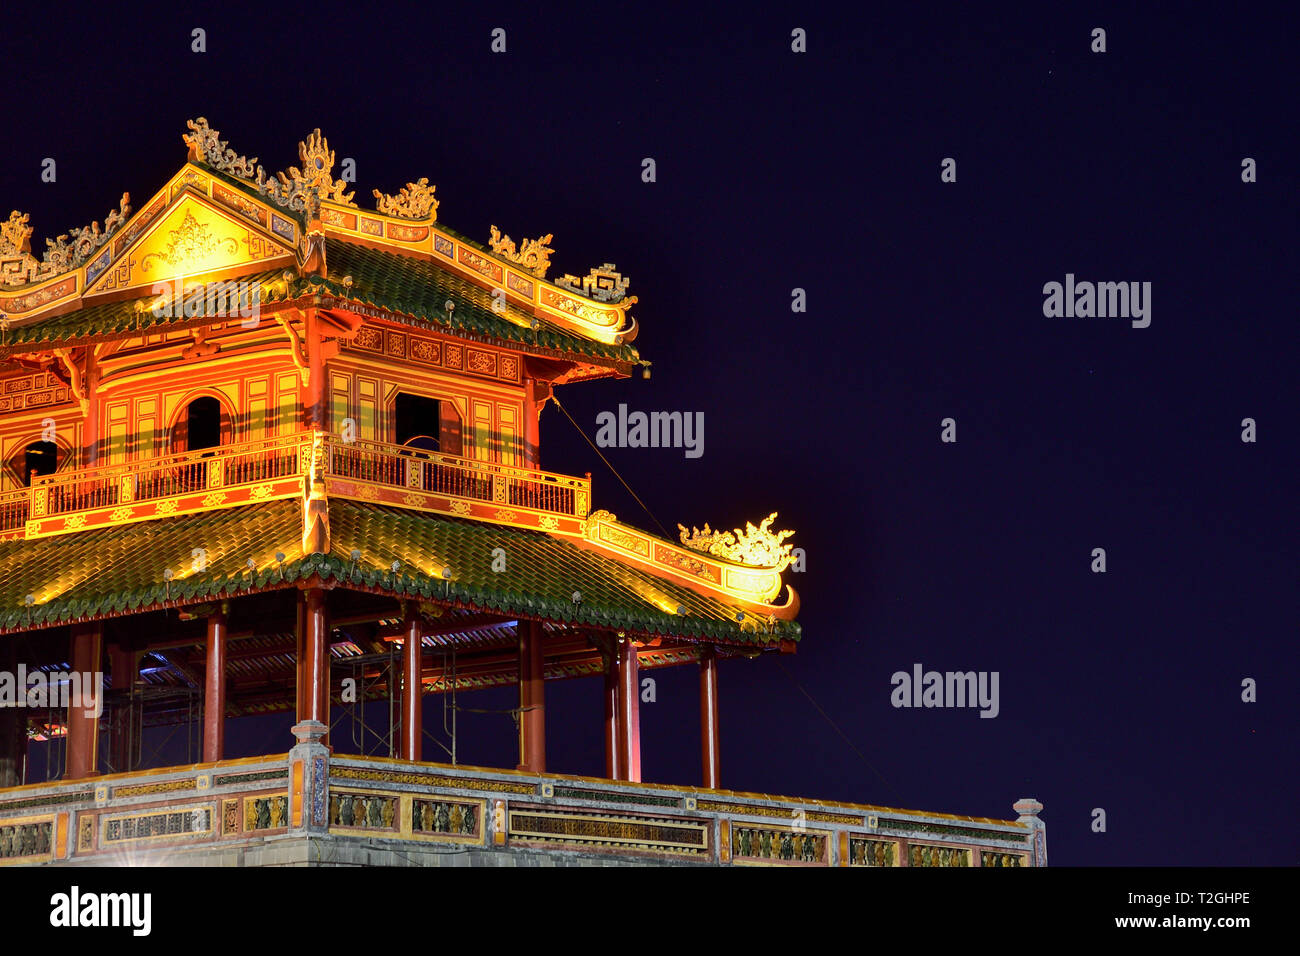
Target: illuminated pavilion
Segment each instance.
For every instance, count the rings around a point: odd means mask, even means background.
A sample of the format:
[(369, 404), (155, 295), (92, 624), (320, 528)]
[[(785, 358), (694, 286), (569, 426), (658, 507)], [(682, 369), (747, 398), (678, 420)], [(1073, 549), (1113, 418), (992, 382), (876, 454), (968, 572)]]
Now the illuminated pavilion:
[[(770, 519), (734, 532), (683, 530), (678, 542), (647, 533), (593, 507), (591, 479), (540, 470), (539, 415), (560, 385), (648, 370), (636, 350), (629, 281), (611, 264), (550, 280), (551, 237), (516, 242), (493, 226), (486, 246), (446, 228), (427, 178), (360, 208), (318, 129), (299, 147), (301, 165), (273, 175), (236, 152), (201, 118), (187, 124), (188, 162), (136, 212), (125, 195), (105, 221), (52, 238), (38, 260), (28, 216), (15, 212), (0, 227), (0, 670), (103, 674), (104, 711), (0, 706), (0, 863), (72, 863), (179, 857), (237, 864), (320, 862), (322, 840), (337, 862), (441, 862), (453, 849), (477, 863), (546, 861), (969, 866), (1044, 865), (1046, 839), (1035, 801), (1018, 802), (1019, 820), (995, 820), (719, 790), (718, 660), (793, 652), (800, 638), (795, 591), (783, 580), (792, 550)], [(699, 668), (702, 776), (699, 787), (642, 783), (638, 709), (641, 671), (683, 664)], [(452, 714), (450, 762), (426, 763), (423, 696), (517, 684), (518, 766), (504, 771), (457, 764)], [(547, 770), (545, 743), (545, 681), (603, 674), (604, 779), (573, 777)], [(255, 758), (225, 759), (224, 722), (233, 717), (293, 711), (292, 733)], [(142, 728), (168, 724), (201, 725), (201, 762), (179, 767), (142, 767)], [(25, 784), (28, 737), (61, 739), (65, 758), (61, 779)], [(366, 700), (389, 700), (392, 717), (382, 756), (347, 730)]]

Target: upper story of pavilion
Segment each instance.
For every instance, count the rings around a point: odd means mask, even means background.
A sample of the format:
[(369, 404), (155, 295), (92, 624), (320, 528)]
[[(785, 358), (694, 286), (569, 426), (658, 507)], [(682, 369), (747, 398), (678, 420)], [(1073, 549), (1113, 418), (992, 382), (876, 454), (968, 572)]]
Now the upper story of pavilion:
[[(709, 530), (670, 541), (629, 526), (593, 506), (591, 479), (540, 470), (539, 414), (559, 384), (631, 375), (644, 362), (631, 344), (637, 333), (627, 279), (609, 265), (548, 281), (551, 236), (517, 243), (494, 228), (485, 246), (440, 224), (435, 189), (423, 178), (388, 196), (375, 189), (375, 210), (359, 208), (348, 183), (335, 178), (335, 156), (318, 130), (299, 145), (299, 166), (273, 175), (236, 152), (201, 118), (188, 124), (188, 161), (135, 213), (126, 195), (106, 220), (49, 240), (40, 260), (32, 251), (30, 217), (14, 211), (0, 227), (0, 545), (10, 566), (37, 566), (56, 539), (282, 501), (300, 506), (302, 558), (340, 551), (331, 534), (330, 509), (362, 504), (544, 533), (641, 575), (635, 591), (665, 614), (691, 614), (678, 589), (694, 592), (739, 632), (759, 630), (774, 641), (797, 641), (797, 598), (782, 580), (791, 549), (767, 524), (724, 535)], [(81, 586), (0, 573), (0, 630), (57, 624), (77, 615), (55, 609)], [(251, 579), (284, 561), (283, 540), (239, 556)], [(437, 578), (459, 573), (455, 554), (445, 567), (421, 569)], [(384, 571), (388, 557), (365, 552), (360, 559)]]

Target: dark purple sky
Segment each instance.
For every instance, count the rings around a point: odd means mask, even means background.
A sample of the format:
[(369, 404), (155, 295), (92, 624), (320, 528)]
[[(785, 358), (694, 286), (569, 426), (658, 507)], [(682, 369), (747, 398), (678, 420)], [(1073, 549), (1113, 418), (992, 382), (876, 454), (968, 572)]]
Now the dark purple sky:
[[(0, 159), (0, 202), (31, 212), (36, 240), (104, 215), (128, 189), (138, 205), (184, 160), (184, 120), (203, 114), (237, 150), (276, 170), (297, 162), (296, 143), (318, 125), (339, 155), (357, 160), (359, 201), (423, 175), (437, 185), (440, 221), (484, 241), (491, 223), (516, 237), (554, 233), (554, 275), (613, 261), (632, 278), (642, 354), (655, 363), (653, 379), (570, 387), (560, 397), (592, 434), (597, 413), (618, 407), (705, 413), (705, 456), (688, 461), (679, 450), (614, 449), (609, 456), (662, 522), (732, 526), (777, 510), (809, 558), (801, 577), (804, 639), (796, 658), (727, 662), (720, 671), (725, 786), (1004, 818), (1022, 795), (1042, 800), (1054, 864), (1293, 864), (1297, 862), (1295, 538), (1296, 23), (1260, 6), (1210, 17), (1181, 9), (1014, 13), (912, 7), (839, 18), (742, 6), (725, 15), (610, 4), (581, 17), (553, 8), (363, 5), (323, 14), (261, 4), (254, 15), (82, 13), (58, 18), (37, 5), (6, 11), (0, 53), (9, 81), (8, 138)], [(641, 709), (645, 779), (698, 783), (696, 672), (658, 672), (658, 701)], [(558, 771), (600, 774), (599, 684), (589, 680), (548, 685), (549, 766)], [(1001, 715), (890, 707), (891, 673), (925, 668), (1000, 672)], [(1134, 330), (1125, 320), (1044, 318), (1042, 285), (1070, 273), (1082, 280), (1152, 282), (1152, 326)], [(542, 419), (544, 466), (594, 476), (597, 506), (654, 527), (555, 409)], [(512, 767), (514, 734), (505, 716), (463, 715), (461, 759)], [(509, 708), (505, 690), (462, 697), (464, 706)], [(261, 747), (259, 732), (231, 728), (233, 746)], [(489, 31), (507, 29), (508, 54), (489, 54)], [(57, 185), (38, 180), (45, 156), (59, 160)], [(958, 443), (939, 443), (942, 418), (958, 420)], [(1089, 52), (1091, 28), (1106, 28), (1108, 53)], [(808, 313), (790, 313), (791, 288), (807, 289)], [(207, 29), (207, 54), (190, 53), (191, 28)], [(865, 759), (814, 709), (796, 681), (821, 705)], [(808, 53), (790, 53), (792, 28), (808, 30)], [(1239, 700), (1242, 678), (1258, 680), (1258, 704)], [(1241, 183), (1242, 157), (1258, 161), (1258, 183)], [(957, 159), (958, 182), (940, 183), (942, 158)], [(1094, 547), (1107, 549), (1107, 574), (1089, 572)], [(1239, 440), (1244, 416), (1258, 421), (1258, 443)], [(642, 158), (656, 158), (658, 182), (641, 182)], [(1107, 811), (1107, 833), (1089, 830), (1096, 807)]]

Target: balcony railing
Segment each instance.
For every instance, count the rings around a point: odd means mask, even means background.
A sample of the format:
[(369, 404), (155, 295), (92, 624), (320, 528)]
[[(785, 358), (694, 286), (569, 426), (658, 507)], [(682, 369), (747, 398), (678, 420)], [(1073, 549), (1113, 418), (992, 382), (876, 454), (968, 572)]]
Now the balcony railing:
[(361, 441), (346, 443), (333, 435), (326, 440), (327, 457), (326, 474), (382, 485), (407, 488), (464, 499), (532, 509), (574, 517), (585, 517), (590, 488), (590, 480), (380, 443)]
[[(312, 468), (316, 435), (310, 431), (296, 434), (111, 465), (103, 465), (36, 477), (29, 488), (0, 494), (0, 535), (25, 531), (32, 536), (100, 526), (106, 521), (84, 521), (85, 517), (112, 515), (112, 523), (194, 511), (243, 501), (231, 491), (266, 485), (263, 497), (286, 497), (301, 489), (290, 481), (304, 478)], [(441, 498), (480, 503), (497, 509), (520, 508), (549, 515), (580, 519), (586, 516), (590, 501), (590, 480), (370, 441), (345, 442), (339, 436), (323, 435), (317, 465), (325, 479), (345, 482), (344, 496), (368, 498), (390, 504), (439, 510)], [(457, 514), (479, 513), (463, 506), (448, 509)], [(174, 502), (163, 508), (137, 508), (164, 501)], [(411, 492), (423, 493), (424, 499), (411, 499)]]
[(19, 490), (0, 494), (0, 533), (25, 528), (29, 511), (30, 496), (28, 490)]

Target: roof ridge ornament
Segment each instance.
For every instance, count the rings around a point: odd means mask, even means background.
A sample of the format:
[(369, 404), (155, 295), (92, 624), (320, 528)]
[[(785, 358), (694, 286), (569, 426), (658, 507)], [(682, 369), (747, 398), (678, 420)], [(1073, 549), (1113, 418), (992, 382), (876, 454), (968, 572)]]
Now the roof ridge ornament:
[(299, 156), (306, 171), (292, 166), (285, 172), (277, 173), (275, 179), (267, 177), (263, 168), (258, 166), (256, 172), (256, 184), (259, 192), (281, 205), (307, 214), (309, 219), (318, 218), (321, 200), (326, 199), (348, 206), (357, 207), (353, 200), (354, 192), (344, 192), (347, 184), (343, 180), (334, 181), (332, 172), (336, 154), (329, 149), (327, 141), (317, 127), (308, 138), (299, 144)]
[[(102, 232), (97, 221), (93, 221), (89, 226), (71, 229), (67, 234), (61, 234), (54, 239), (46, 239), (47, 248), (44, 254), (42, 271), (59, 274), (78, 267), (90, 258), (127, 220), (131, 215), (130, 196), (128, 192), (124, 192), (119, 201), (119, 209), (110, 211), (106, 218)], [(73, 242), (68, 242), (70, 236)]]
[(11, 285), (22, 285), (35, 279), (40, 269), (40, 265), (30, 252), (30, 239), (33, 229), (29, 224), (30, 214), (13, 210), (10, 214), (8, 220), (0, 223), (0, 283)]
[(550, 257), (554, 251), (550, 246), (554, 235), (548, 234), (536, 240), (522, 239), (518, 251), (513, 240), (507, 235), (503, 235), (495, 225), (491, 225), (489, 244), (494, 254), (520, 265), (539, 278), (543, 278), (550, 265)]
[(383, 194), (378, 188), (372, 191), (377, 201), (376, 210), (383, 214), (399, 218), (436, 221), (439, 202), (433, 195), (437, 186), (430, 186), (427, 177), (422, 177), (416, 182), (410, 182), (394, 195)]
[(31, 214), (12, 211), (7, 221), (0, 222), (0, 285), (21, 285), (65, 273), (80, 266), (102, 247), (107, 241), (127, 220), (131, 213), (129, 193), (123, 193), (118, 208), (107, 215), (102, 230), (98, 221), (46, 240), (47, 248), (40, 262), (32, 255), (30, 242), (33, 228), (29, 223)]
[(249, 181), (254, 178), (257, 158), (247, 159), (228, 147), (228, 143), (220, 139), (220, 132), (210, 127), (206, 118), (200, 117), (194, 120), (187, 120), (187, 126), (192, 132), (183, 135), (183, 139), (188, 148), (188, 160), (201, 162), (212, 168)]
[(774, 532), (769, 529), (778, 512), (773, 512), (757, 526), (747, 521), (745, 530), (737, 529), (731, 532), (713, 531), (707, 522), (702, 530), (693, 527), (689, 533), (683, 525), (678, 524), (681, 543), (686, 547), (736, 563), (782, 571), (793, 561), (792, 550), (794, 545), (782, 543), (796, 532), (792, 530)]
[[(606, 263), (599, 267), (593, 267), (587, 276), (581, 279), (568, 273), (555, 281), (556, 285), (594, 300), (609, 303), (620, 303), (625, 297), (631, 279), (618, 272), (614, 263)], [(627, 305), (636, 303), (636, 297), (632, 297)]]
[(34, 229), (29, 224), (30, 214), (13, 210), (6, 222), (0, 224), (0, 253), (11, 254), (30, 253), (30, 237)]

